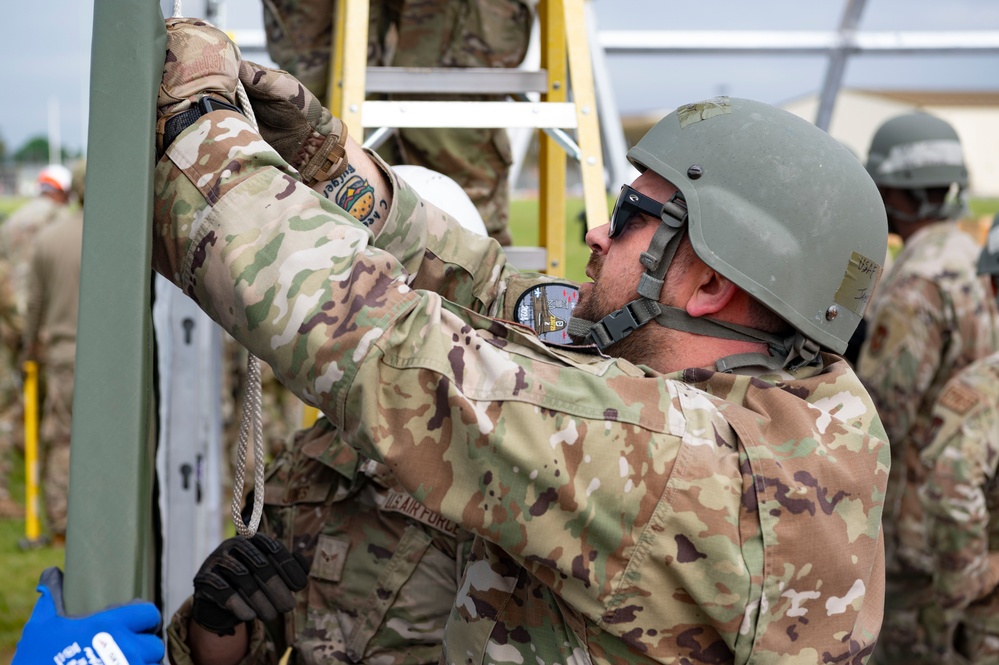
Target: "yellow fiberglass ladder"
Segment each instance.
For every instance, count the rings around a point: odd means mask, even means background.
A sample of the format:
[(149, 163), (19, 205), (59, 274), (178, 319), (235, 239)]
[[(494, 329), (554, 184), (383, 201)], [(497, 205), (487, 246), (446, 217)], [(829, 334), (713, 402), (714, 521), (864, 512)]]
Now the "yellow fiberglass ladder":
[[(602, 150), (584, 0), (540, 0), (537, 14), (540, 30), (541, 65), (538, 70), (487, 68), (404, 68), (367, 66), (368, 0), (340, 0), (335, 14), (329, 109), (345, 121), (353, 138), (363, 143), (366, 128), (377, 130), (368, 139), (369, 146), (394, 128), (424, 127), (527, 128), (539, 130), (539, 247), (506, 247), (511, 263), (520, 268), (564, 277), (566, 260), (566, 166), (565, 151), (580, 163), (588, 229), (607, 220), (607, 201)], [(508, 95), (510, 101), (421, 101), (413, 96), (440, 94)], [(407, 101), (366, 99), (370, 94), (406, 93)], [(575, 130), (576, 140), (566, 130)]]

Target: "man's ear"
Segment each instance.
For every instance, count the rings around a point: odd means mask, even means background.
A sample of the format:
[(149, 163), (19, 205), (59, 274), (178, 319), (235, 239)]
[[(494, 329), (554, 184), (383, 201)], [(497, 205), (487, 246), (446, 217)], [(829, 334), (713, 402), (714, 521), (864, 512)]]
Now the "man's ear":
[(687, 301), (685, 309), (689, 315), (696, 317), (713, 316), (726, 309), (739, 292), (739, 288), (732, 282), (707, 266), (702, 264), (701, 271), (697, 276), (693, 291)]

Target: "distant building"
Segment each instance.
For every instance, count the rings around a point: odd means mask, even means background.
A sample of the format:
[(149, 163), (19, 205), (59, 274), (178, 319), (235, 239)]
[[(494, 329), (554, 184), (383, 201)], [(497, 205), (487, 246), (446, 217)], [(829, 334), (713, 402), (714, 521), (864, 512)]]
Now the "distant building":
[[(944, 92), (940, 91), (865, 90), (844, 88), (838, 94), (829, 133), (852, 150), (862, 161), (866, 161), (867, 153), (874, 132), (886, 120), (900, 114), (921, 110), (942, 118), (953, 126), (961, 139), (969, 172), (969, 195), (978, 198), (999, 198), (999, 91)], [(632, 145), (656, 122), (673, 109), (666, 109), (645, 114), (622, 117), (627, 144)], [(818, 94), (811, 94), (788, 102), (779, 106), (813, 123), (818, 109)]]
[[(969, 170), (969, 195), (982, 198), (999, 198), (999, 91), (960, 92), (844, 89), (838, 94), (830, 127), (830, 134), (848, 146), (864, 161), (874, 132), (885, 120), (900, 114), (921, 110), (946, 120), (955, 128), (961, 140)], [(818, 96), (814, 94), (783, 104), (783, 108), (803, 118), (814, 121), (818, 106)]]

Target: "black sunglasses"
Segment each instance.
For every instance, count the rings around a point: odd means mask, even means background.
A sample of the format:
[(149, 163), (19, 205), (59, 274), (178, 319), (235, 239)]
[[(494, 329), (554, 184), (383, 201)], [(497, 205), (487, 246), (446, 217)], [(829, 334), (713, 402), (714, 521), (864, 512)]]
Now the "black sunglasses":
[(610, 217), (610, 230), (609, 237), (614, 238), (621, 235), (629, 222), (636, 214), (641, 213), (647, 214), (657, 219), (662, 219), (664, 204), (644, 195), (627, 185), (623, 185)]

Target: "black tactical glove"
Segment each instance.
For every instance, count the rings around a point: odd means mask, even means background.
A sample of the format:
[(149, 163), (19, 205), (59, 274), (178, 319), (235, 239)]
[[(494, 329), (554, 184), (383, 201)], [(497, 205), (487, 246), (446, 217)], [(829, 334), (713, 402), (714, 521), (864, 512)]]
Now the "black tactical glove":
[(299, 171), (305, 184), (311, 186), (316, 182), (334, 179), (347, 169), (346, 149), (347, 129), (343, 122), (331, 114), (313, 94), (295, 78), (286, 72), (261, 66), (248, 61), (240, 61), (239, 76), (254, 110), (260, 134), (292, 167)]
[(258, 618), (266, 622), (295, 608), (294, 592), (304, 589), (308, 579), (308, 566), (302, 554), (289, 552), (281, 543), (268, 536), (258, 533), (251, 538), (235, 537), (226, 540), (205, 560), (194, 580), (193, 619), (204, 628), (218, 635), (232, 635), (239, 623)]

